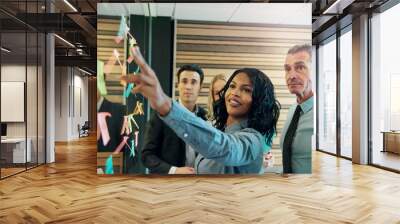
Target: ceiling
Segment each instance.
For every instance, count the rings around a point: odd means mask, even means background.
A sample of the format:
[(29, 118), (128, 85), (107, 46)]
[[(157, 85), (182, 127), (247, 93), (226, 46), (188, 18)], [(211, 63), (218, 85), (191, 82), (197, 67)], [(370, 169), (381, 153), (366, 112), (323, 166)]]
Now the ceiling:
[(307, 26), (311, 25), (311, 4), (296, 4), (276, 3), (272, 4), (260, 3), (134, 3), (102, 3), (98, 5), (98, 15), (108, 15), (115, 16), (135, 14), (138, 15), (166, 16), (174, 18), (178, 20), (190, 20), (205, 21), (226, 22), (257, 23), (287, 25), (303, 25)]
[[(56, 49), (56, 64), (65, 65), (83, 66), (94, 71), (96, 70), (96, 37), (97, 15), (111, 15), (116, 16), (134, 14), (138, 15), (169, 16), (179, 20), (193, 20), (223, 22), (258, 23), (271, 24), (312, 26), (313, 43), (318, 43), (322, 39), (336, 32), (336, 30), (351, 23), (353, 17), (365, 12), (372, 11), (387, 3), (395, 2), (399, 0), (250, 0), (246, 1), (236, 0), (212, 0), (219, 3), (170, 3), (166, 0), (152, 0), (160, 3), (131, 3), (138, 0), (0, 0), (0, 21), (2, 32), (10, 32), (15, 34), (24, 33), (27, 28), (31, 30), (35, 29), (41, 32), (54, 32), (78, 47), (73, 49), (58, 38), (55, 39)], [(177, 0), (174, 2), (195, 2), (201, 0)], [(3, 37), (13, 39), (11, 34)], [(78, 54), (77, 48), (82, 49), (82, 53)], [(310, 3), (308, 4), (286, 4), (288, 3)], [(32, 52), (29, 47), (27, 53)], [(223, 3), (228, 1), (232, 3)]]
[[(20, 41), (19, 38), (13, 38), (13, 36), (19, 36), (25, 38), (24, 32), (28, 29), (28, 32), (47, 32), (56, 34), (74, 45), (74, 47), (59, 38), (55, 38), (55, 59), (56, 65), (67, 65), (78, 66), (90, 71), (94, 74), (96, 69), (96, 48), (97, 4), (98, 0), (0, 0), (0, 22), (3, 34), (3, 38), (7, 38), (11, 40), (4, 40), (2, 44), (12, 50), (8, 55), (18, 59), (18, 54), (24, 55), (24, 51), (20, 50), (25, 48), (25, 43)], [(28, 58), (31, 58), (31, 54), (35, 55), (36, 48), (32, 45), (28, 45), (27, 50)]]
[(399, 0), (313, 0), (312, 16), (312, 22), (313, 44), (317, 44), (331, 36), (337, 32), (337, 30), (340, 30), (353, 23), (352, 22), (353, 18), (357, 17), (362, 14), (369, 13), (373, 13), (378, 12), (380, 7), (390, 1), (394, 2)]

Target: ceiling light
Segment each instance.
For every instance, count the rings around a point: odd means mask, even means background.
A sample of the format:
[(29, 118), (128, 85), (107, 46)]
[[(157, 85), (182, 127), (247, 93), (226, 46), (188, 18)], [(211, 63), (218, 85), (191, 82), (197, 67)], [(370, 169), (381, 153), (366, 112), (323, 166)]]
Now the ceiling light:
[(79, 70), (84, 73), (88, 75), (93, 75), (91, 73), (85, 70), (78, 67), (78, 71)]
[(337, 0), (327, 8), (322, 14), (342, 14), (344, 9), (353, 3), (356, 0)]
[(68, 45), (74, 48), (75, 48), (75, 45), (74, 45), (65, 39), (60, 36), (56, 34), (54, 34), (54, 36), (61, 40)]
[(69, 2), (67, 1), (69, 0), (64, 0), (64, 1), (73, 11), (78, 12), (78, 10)]
[(7, 53), (10, 53), (12, 51), (6, 48), (2, 47), (1, 46), (1, 51), (3, 51)]

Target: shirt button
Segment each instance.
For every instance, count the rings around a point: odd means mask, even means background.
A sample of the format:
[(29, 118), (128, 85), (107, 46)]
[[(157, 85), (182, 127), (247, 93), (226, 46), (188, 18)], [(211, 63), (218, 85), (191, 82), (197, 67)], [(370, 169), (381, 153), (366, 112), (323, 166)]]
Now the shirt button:
[(183, 137), (186, 138), (188, 137), (188, 134), (186, 133), (184, 133)]

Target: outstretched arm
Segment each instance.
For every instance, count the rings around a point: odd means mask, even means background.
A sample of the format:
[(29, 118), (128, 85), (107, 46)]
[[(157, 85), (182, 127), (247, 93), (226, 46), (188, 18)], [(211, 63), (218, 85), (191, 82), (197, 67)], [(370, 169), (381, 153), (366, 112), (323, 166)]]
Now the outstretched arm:
[(222, 163), (227, 166), (241, 166), (246, 165), (256, 160), (262, 161), (262, 154), (265, 143), (264, 137), (257, 131), (251, 128), (246, 128), (230, 134), (223, 132), (211, 126), (210, 124), (195, 116), (189, 111), (178, 103), (173, 102), (170, 112), (165, 117), (160, 117), (183, 141), (205, 157)]
[(123, 79), (128, 82), (134, 82), (136, 86), (133, 90), (136, 93), (140, 93), (148, 99), (151, 106), (157, 112), (167, 125), (171, 127), (179, 137), (205, 157), (219, 161), (229, 166), (237, 166), (246, 165), (257, 159), (262, 158), (263, 136), (255, 130), (249, 128), (233, 134), (226, 134), (215, 128), (188, 111), (177, 103), (172, 103), (172, 101), (163, 91), (155, 73), (147, 64), (144, 60), (137, 46), (131, 49), (136, 64), (140, 67), (141, 73), (137, 75), (133, 75), (123, 76)]

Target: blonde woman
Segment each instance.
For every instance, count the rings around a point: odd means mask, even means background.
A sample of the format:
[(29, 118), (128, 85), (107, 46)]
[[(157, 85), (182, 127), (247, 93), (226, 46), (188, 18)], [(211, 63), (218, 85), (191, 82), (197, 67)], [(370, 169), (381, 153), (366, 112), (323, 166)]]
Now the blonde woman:
[(210, 90), (208, 100), (208, 113), (207, 117), (209, 121), (215, 120), (214, 119), (214, 114), (213, 107), (216, 101), (220, 99), (219, 93), (223, 88), (225, 85), (227, 81), (226, 76), (223, 74), (217, 74), (212, 80), (210, 84)]

